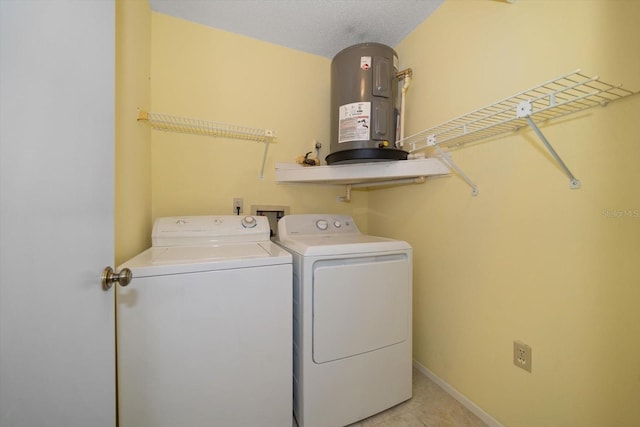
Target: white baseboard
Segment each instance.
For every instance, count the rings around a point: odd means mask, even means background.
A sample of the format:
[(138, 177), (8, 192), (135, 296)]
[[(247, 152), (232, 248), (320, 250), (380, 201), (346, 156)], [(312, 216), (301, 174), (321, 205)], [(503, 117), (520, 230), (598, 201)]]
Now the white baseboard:
[(450, 395), (489, 426), (492, 427), (504, 427), (503, 425), (487, 413), (475, 403), (461, 393), (420, 363), (414, 360), (413, 363), (414, 367), (439, 386)]

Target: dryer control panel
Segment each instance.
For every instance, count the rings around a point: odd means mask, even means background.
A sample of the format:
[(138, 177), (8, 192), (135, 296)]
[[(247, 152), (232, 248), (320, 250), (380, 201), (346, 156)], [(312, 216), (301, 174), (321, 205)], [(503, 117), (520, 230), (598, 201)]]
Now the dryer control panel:
[(333, 234), (343, 235), (346, 234), (361, 234), (351, 216), (345, 215), (317, 214), (304, 214), (300, 215), (287, 215), (280, 219), (278, 223), (278, 232), (281, 240), (285, 240), (290, 236), (303, 236)]

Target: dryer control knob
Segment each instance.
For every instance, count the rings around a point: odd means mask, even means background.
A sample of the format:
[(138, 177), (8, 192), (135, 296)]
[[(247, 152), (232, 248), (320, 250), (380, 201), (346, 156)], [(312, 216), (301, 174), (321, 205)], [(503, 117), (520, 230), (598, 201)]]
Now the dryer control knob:
[(245, 228), (252, 228), (256, 226), (258, 224), (257, 223), (256, 219), (252, 216), (245, 216), (241, 221), (242, 226)]
[(317, 228), (321, 230), (327, 230), (327, 229), (329, 225), (327, 221), (325, 220), (317, 220), (316, 223)]
[(341, 221), (337, 220), (334, 220), (333, 224), (335, 228), (341, 228), (342, 224)]

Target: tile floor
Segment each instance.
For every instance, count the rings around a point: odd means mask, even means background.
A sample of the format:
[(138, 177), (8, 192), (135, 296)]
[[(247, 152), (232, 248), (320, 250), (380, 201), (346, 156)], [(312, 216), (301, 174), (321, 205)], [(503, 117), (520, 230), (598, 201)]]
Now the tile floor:
[[(378, 414), (350, 425), (349, 427), (480, 427), (487, 427), (485, 423), (418, 370), (413, 368), (413, 398), (407, 401)], [(292, 425), (296, 426), (295, 420)]]
[(422, 373), (414, 368), (413, 373), (413, 398), (407, 401), (371, 417), (350, 425), (349, 427), (381, 427), (385, 426), (394, 427), (481, 427), (488, 426), (484, 422)]

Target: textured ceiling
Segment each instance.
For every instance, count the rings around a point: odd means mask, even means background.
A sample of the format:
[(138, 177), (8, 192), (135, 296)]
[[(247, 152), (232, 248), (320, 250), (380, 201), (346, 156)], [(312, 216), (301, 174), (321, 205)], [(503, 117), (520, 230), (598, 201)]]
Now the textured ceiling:
[(314, 54), (330, 58), (343, 49), (352, 45), (364, 42), (378, 42), (394, 47), (442, 4), (445, 0), (150, 0), (152, 10), (201, 24)]

